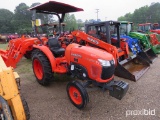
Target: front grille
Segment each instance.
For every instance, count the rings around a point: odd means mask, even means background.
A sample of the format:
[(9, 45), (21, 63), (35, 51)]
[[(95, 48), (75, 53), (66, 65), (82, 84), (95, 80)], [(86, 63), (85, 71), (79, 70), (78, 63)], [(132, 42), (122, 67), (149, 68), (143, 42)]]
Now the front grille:
[[(111, 78), (115, 71), (115, 65), (114, 64), (110, 64), (112, 65), (108, 67), (109, 66), (102, 66), (102, 68), (101, 79), (103, 79), (103, 80)], [(110, 63), (112, 62), (114, 61), (110, 61)]]

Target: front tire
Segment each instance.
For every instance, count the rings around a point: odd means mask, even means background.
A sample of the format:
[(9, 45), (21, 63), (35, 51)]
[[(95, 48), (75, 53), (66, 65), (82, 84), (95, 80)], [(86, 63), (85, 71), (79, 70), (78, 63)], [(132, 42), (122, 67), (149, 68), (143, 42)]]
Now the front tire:
[(54, 77), (53, 74), (50, 62), (43, 52), (42, 52), (38, 50), (33, 54), (32, 61), (32, 63), (33, 71), (39, 84), (40, 84), (44, 86), (49, 85), (50, 82), (53, 78)]
[(69, 82), (67, 86), (67, 93), (70, 100), (73, 105), (79, 109), (81, 109), (85, 108), (87, 104), (89, 101), (89, 99), (88, 94), (86, 90), (80, 82), (76, 81), (71, 81), (73, 82)]

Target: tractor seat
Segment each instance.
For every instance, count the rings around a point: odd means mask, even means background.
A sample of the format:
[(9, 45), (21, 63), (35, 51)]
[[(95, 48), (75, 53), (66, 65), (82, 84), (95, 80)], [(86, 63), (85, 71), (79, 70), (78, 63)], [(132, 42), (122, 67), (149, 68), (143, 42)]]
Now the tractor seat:
[(58, 41), (58, 38), (49, 38), (48, 41), (48, 45), (50, 49), (55, 56), (56, 57), (64, 55), (65, 49), (61, 47), (61, 46)]

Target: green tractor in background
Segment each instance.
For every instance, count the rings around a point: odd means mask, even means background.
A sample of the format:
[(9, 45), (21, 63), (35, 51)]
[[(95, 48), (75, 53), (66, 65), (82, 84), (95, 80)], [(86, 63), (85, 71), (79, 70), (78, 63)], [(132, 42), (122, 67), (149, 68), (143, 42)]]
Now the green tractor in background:
[(156, 34), (157, 39), (155, 39), (154, 44), (160, 45), (160, 25), (157, 23), (141, 23), (143, 24), (139, 24), (138, 27), (138, 32), (140, 32), (150, 34)]
[(142, 50), (144, 51), (148, 51), (148, 54), (149, 52), (152, 56), (157, 57), (157, 56), (155, 55), (160, 53), (160, 46), (156, 44), (153, 43), (158, 40), (157, 39), (157, 38), (155, 34), (147, 34), (139, 32), (133, 31), (133, 22), (123, 21), (121, 21), (121, 27), (120, 29), (121, 33), (125, 33), (127, 35), (131, 37), (139, 40), (139, 44)]

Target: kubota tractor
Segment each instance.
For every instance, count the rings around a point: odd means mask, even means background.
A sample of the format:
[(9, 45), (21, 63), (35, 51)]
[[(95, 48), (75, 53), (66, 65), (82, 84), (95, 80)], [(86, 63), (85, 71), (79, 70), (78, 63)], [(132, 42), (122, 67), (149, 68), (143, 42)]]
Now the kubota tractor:
[[(87, 92), (85, 88), (92, 84), (98, 86), (104, 90), (108, 89), (110, 95), (118, 99), (122, 99), (122, 98), (126, 93), (128, 89), (128, 83), (121, 81), (115, 81), (114, 78), (115, 64), (115, 60), (113, 56), (109, 53), (101, 49), (94, 48), (89, 46), (82, 46), (78, 44), (74, 43), (70, 44), (64, 49), (59, 43), (59, 39), (61, 31), (61, 28), (60, 28), (58, 37), (54, 36), (50, 37), (49, 35), (47, 44), (41, 44), (33, 45), (32, 60), (32, 64), (34, 73), (37, 80), (39, 84), (44, 85), (48, 85), (54, 77), (54, 73), (63, 74), (67, 73), (74, 77), (80, 78), (78, 79), (85, 82), (75, 81), (70, 81), (67, 86), (67, 93), (69, 98), (73, 105), (80, 109), (84, 108), (88, 104), (89, 98)], [(29, 9), (33, 11), (33, 24), (36, 20), (36, 13), (40, 13), (53, 14), (58, 16), (59, 22), (59, 27), (64, 19), (66, 13), (79, 11), (83, 11), (83, 9), (79, 8), (66, 4), (54, 1), (50, 1), (42, 4)], [(37, 38), (41, 40), (42, 42), (41, 38)]]
[[(114, 59), (115, 59), (116, 63), (115, 75), (128, 79), (135, 81), (136, 81), (148, 70), (150, 66), (148, 62), (144, 60), (141, 56), (136, 55), (132, 56), (129, 55), (129, 50), (128, 45), (125, 39), (120, 39), (119, 31), (119, 27), (120, 23), (115, 21), (104, 21), (106, 22), (90, 23), (85, 25), (85, 27), (86, 33), (85, 33), (81, 31), (73, 31), (72, 34), (75, 39), (74, 41), (82, 45), (87, 45), (95, 47), (100, 48), (108, 52), (113, 55)], [(116, 37), (112, 37), (111, 35), (115, 33), (115, 29), (117, 34)]]

